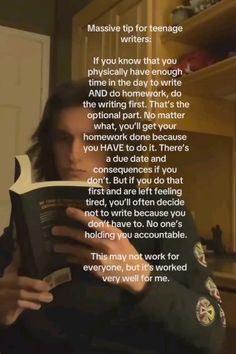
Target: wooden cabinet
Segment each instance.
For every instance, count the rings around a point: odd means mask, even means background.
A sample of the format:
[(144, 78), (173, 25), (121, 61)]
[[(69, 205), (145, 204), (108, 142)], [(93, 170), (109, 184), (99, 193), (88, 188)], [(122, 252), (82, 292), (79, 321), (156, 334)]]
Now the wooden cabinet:
[[(133, 57), (179, 57), (198, 48), (213, 45), (221, 46), (223, 42), (236, 39), (236, 32), (234, 24), (236, 13), (236, 0), (223, 0), (215, 5), (183, 22), (184, 31), (176, 35), (169, 33), (160, 34), (154, 33), (148, 33), (152, 38), (152, 43), (120, 43), (120, 33), (94, 32), (87, 32), (87, 24), (94, 24), (100, 26), (110, 24), (114, 26), (127, 24), (135, 26), (137, 24), (143, 25), (152, 24), (164, 25), (169, 23), (170, 14), (172, 9), (182, 1), (178, 0), (125, 0), (116, 1), (97, 0), (92, 2), (73, 18), (72, 73), (72, 78), (76, 79), (87, 76), (87, 69), (95, 67), (92, 58), (98, 56), (102, 58)], [(191, 116), (178, 124), (178, 129), (189, 131), (235, 137), (235, 107), (234, 97), (236, 100), (236, 57), (232, 57), (205, 68), (183, 78), (183, 84), (182, 89), (186, 98), (191, 104)]]
[(72, 46), (72, 79), (76, 80), (87, 76), (88, 69), (95, 67), (92, 58), (98, 56), (102, 58), (112, 56), (112, 42), (110, 33), (105, 32), (101, 33), (97, 32), (87, 32), (87, 24), (93, 24), (101, 26), (109, 24), (114, 24), (114, 18), (110, 8), (118, 1), (112, 0), (108, 2), (107, 1), (93, 2), (87, 7), (74, 16), (73, 21)]
[[(221, 0), (221, 1), (196, 15), (186, 20), (182, 23), (184, 27), (184, 31), (179, 33), (175, 35), (168, 33), (164, 34), (162, 37), (163, 42), (172, 40), (184, 43), (193, 44), (203, 46), (211, 44), (217, 44), (225, 42), (225, 40), (235, 40), (236, 33), (235, 26), (236, 3), (235, 0)], [(173, 7), (178, 4), (172, 3)]]
[[(220, 224), (223, 230), (223, 241), (227, 251), (236, 250), (236, 228), (235, 207), (236, 203), (235, 184), (236, 167), (235, 162), (236, 150), (235, 129), (236, 107), (236, 56), (215, 63), (215, 64), (185, 76), (181, 79), (182, 83), (183, 98), (189, 101), (191, 106), (185, 120), (178, 124), (178, 129), (191, 132), (190, 137), (190, 143), (192, 150), (189, 156), (182, 156), (173, 163), (178, 165), (183, 175), (187, 176), (183, 188), (185, 197), (191, 210), (195, 212), (198, 229), (203, 237), (207, 238), (211, 236), (211, 225)], [(234, 46), (236, 35), (235, 25), (236, 11), (236, 0), (223, 0), (181, 23), (184, 29), (180, 34), (164, 34), (155, 40), (154, 56), (158, 54), (164, 57), (180, 57), (195, 50), (202, 48), (214, 48), (219, 49)], [(161, 0), (155, 2), (156, 10), (162, 6), (162, 10), (159, 21), (162, 25), (170, 23), (170, 13), (177, 5), (181, 4), (182, 0), (167, 0), (161, 4)]]
[[(162, 37), (163, 44), (174, 41), (180, 43), (203, 47), (215, 47), (219, 49), (221, 46), (225, 47), (229, 42), (233, 44), (236, 38), (235, 22), (236, 14), (236, 4), (235, 0), (222, 0), (222, 1), (197, 15), (194, 16), (183, 22), (184, 31), (175, 35), (166, 33)], [(211, 66), (203, 69), (190, 75), (183, 79), (183, 88), (185, 92), (196, 96), (221, 98), (223, 99), (227, 98), (236, 99), (236, 56), (231, 57), (233, 58), (226, 59)]]
[(112, 0), (108, 1), (101, 0), (94, 1), (83, 10), (78, 13), (73, 19), (72, 70), (72, 78), (77, 79), (87, 76), (88, 69), (94, 67), (92, 58), (98, 56), (102, 58), (130, 58), (139, 58), (148, 54), (151, 48), (150, 45), (137, 43), (129, 43), (121, 44), (119, 32), (110, 33), (104, 32), (87, 32), (87, 24), (93, 24), (101, 26), (110, 24), (113, 26), (122, 26), (127, 24), (134, 27), (136, 24), (145, 25), (150, 21), (148, 17), (151, 12), (152, 2), (145, 0), (130, 0), (122, 1)]
[[(183, 77), (182, 82), (183, 83), (182, 90), (191, 104), (191, 114), (190, 118), (179, 125), (180, 129), (197, 132), (222, 135), (234, 137), (235, 133), (235, 115), (236, 83), (236, 56), (235, 56)], [(219, 49), (227, 43), (234, 42), (236, 38), (235, 22), (236, 14), (236, 4), (235, 0), (222, 0), (222, 1), (183, 22), (183, 32), (176, 34), (167, 33), (163, 34), (159, 40), (156, 40), (156, 52), (167, 57), (175, 56), (179, 58), (183, 55), (199, 48), (214, 48)], [(182, 2), (178, 1), (166, 0), (165, 7), (162, 12), (162, 24), (167, 24), (169, 21), (169, 15), (174, 7)], [(158, 0), (155, 5), (158, 7)]]

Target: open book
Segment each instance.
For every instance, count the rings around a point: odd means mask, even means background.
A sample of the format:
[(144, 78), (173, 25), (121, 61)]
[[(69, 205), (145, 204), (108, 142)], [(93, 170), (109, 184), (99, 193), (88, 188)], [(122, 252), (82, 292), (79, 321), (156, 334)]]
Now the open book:
[[(69, 206), (85, 210), (89, 209), (86, 202), (86, 198), (91, 198), (90, 191), (95, 188), (103, 188), (99, 185), (93, 185), (83, 181), (53, 181), (32, 183), (31, 172), (31, 164), (27, 155), (18, 155), (15, 160), (15, 182), (10, 189), (10, 195), (12, 206), (12, 218), (15, 225), (17, 238), (21, 252), (22, 260), (22, 268), (25, 275), (46, 280), (52, 288), (58, 285), (71, 280), (70, 268), (64, 255), (55, 253), (53, 249), (54, 242), (70, 242), (67, 238), (62, 240), (61, 237), (59, 239), (51, 235), (51, 230), (54, 225), (66, 225), (74, 227), (81, 227), (78, 222), (74, 221), (67, 216), (65, 210)], [(103, 199), (103, 193), (99, 193), (101, 197), (96, 196), (96, 198)]]

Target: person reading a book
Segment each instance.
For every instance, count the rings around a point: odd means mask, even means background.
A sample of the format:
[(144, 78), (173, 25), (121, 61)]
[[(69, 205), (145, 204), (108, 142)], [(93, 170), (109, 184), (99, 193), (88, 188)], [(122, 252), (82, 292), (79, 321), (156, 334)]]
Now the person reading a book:
[[(26, 277), (17, 273), (20, 261), (14, 252), (14, 229), (8, 227), (0, 240), (0, 256), (2, 275), (0, 282), (0, 319), (2, 338), (0, 350), (9, 354), (22, 352), (44, 354), (55, 352), (63, 354), (95, 353), (174, 354), (217, 354), (223, 342), (225, 321), (219, 294), (207, 266), (197, 231), (190, 214), (183, 206), (171, 206), (172, 198), (166, 197), (166, 210), (175, 210), (186, 211), (182, 231), (189, 237), (181, 239), (154, 238), (132, 239), (124, 236), (131, 230), (127, 223), (133, 216), (117, 218), (115, 225), (110, 222), (106, 223), (97, 216), (85, 215), (84, 211), (74, 208), (67, 208), (66, 212), (69, 218), (79, 222), (84, 228), (54, 225), (52, 232), (55, 240), (60, 240), (63, 235), (63, 243), (55, 242), (54, 251), (66, 255), (71, 265), (72, 273), (72, 281), (50, 290), (46, 282)], [(107, 186), (114, 176), (104, 172), (112, 164), (107, 157), (115, 153), (96, 149), (89, 153), (85, 152), (84, 134), (97, 135), (93, 122), (87, 115), (100, 111), (93, 108), (84, 107), (83, 102), (101, 100), (102, 98), (89, 97), (90, 88), (86, 79), (77, 83), (73, 82), (63, 85), (49, 98), (44, 111), (43, 118), (33, 136), (33, 144), (28, 152), (32, 159), (40, 180), (86, 180), (90, 178), (99, 179)], [(85, 238), (85, 229), (114, 236), (103, 238)], [(179, 257), (180, 264), (187, 266), (186, 271), (171, 270), (173, 256)], [(147, 226), (143, 231), (150, 235), (157, 231), (156, 218), (150, 219), (154, 226)], [(144, 205), (139, 205), (136, 210), (149, 212), (150, 208), (148, 202)], [(103, 109), (99, 112), (116, 113), (119, 109)], [(170, 271), (162, 272), (157, 266), (165, 265)], [(110, 131), (105, 129), (99, 133), (106, 136)], [(148, 262), (144, 255), (154, 255)], [(132, 233), (140, 231), (138, 227), (133, 227)], [(118, 129), (118, 118), (113, 128)], [(120, 151), (118, 156), (125, 156), (125, 152)], [(166, 226), (165, 232), (174, 230)], [(110, 122), (103, 118), (104, 125)], [(94, 172), (98, 166), (100, 173)]]

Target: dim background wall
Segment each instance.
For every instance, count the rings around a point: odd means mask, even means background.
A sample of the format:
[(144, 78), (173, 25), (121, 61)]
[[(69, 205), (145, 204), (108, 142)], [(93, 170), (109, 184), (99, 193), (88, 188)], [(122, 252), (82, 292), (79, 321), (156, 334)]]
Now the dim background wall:
[(0, 3), (0, 25), (42, 34), (47, 35), (51, 37), (51, 52), (50, 75), (50, 90), (62, 82), (71, 79), (71, 45), (72, 19), (73, 15), (90, 2), (90, 0), (8, 0), (2, 0)]

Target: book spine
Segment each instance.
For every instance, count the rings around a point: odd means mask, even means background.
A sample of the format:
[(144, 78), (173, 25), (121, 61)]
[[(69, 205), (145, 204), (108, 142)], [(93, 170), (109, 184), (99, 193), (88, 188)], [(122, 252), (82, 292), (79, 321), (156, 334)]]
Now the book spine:
[(17, 241), (19, 244), (21, 255), (21, 268), (24, 274), (31, 277), (36, 278), (40, 278), (34, 261), (32, 248), (31, 246), (28, 226), (26, 222), (27, 218), (24, 212), (24, 208), (23, 203), (19, 195), (11, 191), (10, 190), (10, 195), (12, 206), (12, 212), (13, 218), (16, 228), (16, 233)]

